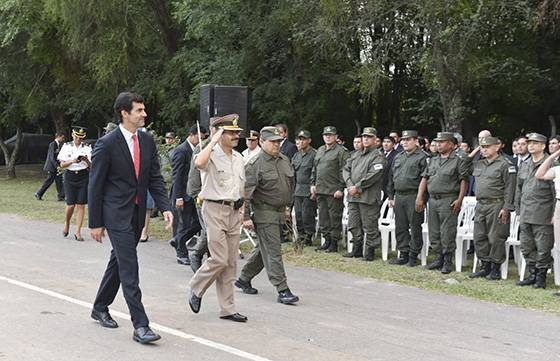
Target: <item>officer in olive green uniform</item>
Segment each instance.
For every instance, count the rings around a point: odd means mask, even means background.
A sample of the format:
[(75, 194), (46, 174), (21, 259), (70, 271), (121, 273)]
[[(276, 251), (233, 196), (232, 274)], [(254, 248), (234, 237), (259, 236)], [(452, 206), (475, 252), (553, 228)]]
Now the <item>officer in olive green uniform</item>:
[(323, 138), (325, 145), (321, 146), (316, 153), (312, 172), (311, 191), (313, 195), (316, 195), (319, 214), (319, 225), (320, 231), (325, 240), (324, 244), (316, 249), (320, 250), (327, 250), (327, 252), (337, 252), (342, 230), (342, 217), (344, 205), (343, 201), (345, 184), (344, 179), (342, 174), (343, 168), (349, 156), (348, 150), (336, 142), (337, 129), (333, 126), (326, 126), (323, 131)]
[[(359, 257), (364, 256), (365, 261), (373, 261), (375, 247), (380, 241), (380, 235), (378, 224), (381, 202), (381, 192), (383, 184), (383, 175), (387, 165), (387, 160), (379, 150), (375, 148), (377, 133), (376, 129), (369, 127), (363, 129), (362, 138), (364, 149), (356, 152), (347, 162), (343, 171), (343, 175), (348, 191), (348, 226), (353, 238), (353, 251), (344, 255), (346, 257)], [(364, 248), (362, 243), (365, 234)]]
[(429, 270), (439, 269), (445, 274), (452, 272), (452, 256), (456, 249), (456, 238), (458, 215), (468, 187), (468, 170), (463, 162), (454, 150), (453, 133), (445, 132), (439, 132), (435, 140), (438, 144), (438, 156), (432, 158), (423, 174), (423, 178), (420, 184), (416, 202), (417, 211), (423, 209), (426, 188), (429, 193), (429, 210), (428, 217), (429, 237), (432, 248), (437, 256), (436, 260), (427, 266)]
[[(473, 235), (476, 253), (481, 262), (481, 267), (480, 271), (470, 274), (471, 278), (485, 277), (491, 280), (499, 280), (501, 276), (500, 268), (505, 259), (505, 242), (509, 236), (510, 212), (514, 210), (513, 206), (516, 180), (516, 169), (511, 163), (498, 153), (499, 147), (498, 139), (494, 137), (480, 138), (480, 147), (471, 152), (465, 159), (466, 163), (476, 182), (476, 196), (477, 202), (475, 210), (474, 231)], [(484, 158), (473, 162), (474, 157), (480, 148)]]
[(531, 285), (535, 288), (546, 288), (546, 274), (553, 262), (551, 253), (554, 243), (552, 220), (554, 209), (555, 193), (553, 181), (539, 180), (534, 175), (546, 158), (544, 151), (546, 147), (547, 138), (543, 135), (536, 133), (529, 133), (527, 137), (529, 152), (532, 157), (522, 164), (518, 171), (517, 186), (515, 199), (516, 211), (520, 211), (520, 235), (521, 249), (529, 270), (529, 277), (517, 284), (521, 286)]
[[(280, 130), (276, 127), (267, 126), (261, 129), (261, 152), (250, 160), (245, 167), (246, 178), (245, 193), (248, 201), (245, 206), (246, 221), (243, 225), (249, 229), (254, 227), (257, 235), (257, 246), (249, 256), (235, 285), (248, 294), (256, 294), (257, 290), (251, 286), (251, 280), (265, 268), (270, 281), (276, 288), (278, 292), (278, 303), (291, 304), (296, 302), (300, 299), (292, 293), (288, 287), (286, 275), (282, 259), (281, 248), (280, 226), (284, 224), (286, 207), (290, 206), (292, 201), (294, 182), (294, 171), (288, 157), (280, 153), (280, 143), (283, 138), (280, 134)], [(248, 218), (252, 212), (252, 221)]]
[(298, 133), (297, 139), (299, 139), (298, 152), (292, 157), (292, 162), (295, 172), (295, 181), (294, 204), (298, 237), (295, 243), (296, 252), (301, 252), (304, 245), (311, 245), (313, 235), (315, 232), (315, 219), (317, 212), (316, 200), (311, 199), (310, 183), (311, 185), (311, 176), (316, 150), (310, 146), (311, 134), (308, 130), (303, 130)]
[(390, 204), (394, 208), (395, 220), (395, 234), (397, 242), (397, 246), (401, 257), (388, 262), (392, 264), (402, 265), (406, 264), (411, 267), (415, 266), (419, 255), (423, 246), (422, 229), (422, 224), (424, 220), (424, 210), (417, 212), (415, 208), (415, 203), (419, 185), (423, 174), (427, 166), (427, 156), (425, 152), (417, 146), (418, 133), (414, 130), (403, 130), (402, 140), (404, 151), (396, 155), (392, 166), (389, 172), (388, 188), (388, 196)]

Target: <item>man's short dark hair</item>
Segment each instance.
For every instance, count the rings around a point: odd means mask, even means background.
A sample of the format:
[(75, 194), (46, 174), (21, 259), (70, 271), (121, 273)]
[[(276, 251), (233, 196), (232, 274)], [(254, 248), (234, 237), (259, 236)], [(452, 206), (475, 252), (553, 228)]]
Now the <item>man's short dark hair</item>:
[(554, 135), (549, 138), (549, 143), (551, 140), (555, 140), (554, 139), (560, 142), (560, 135)]
[(65, 136), (67, 135), (63, 132), (59, 131), (55, 133), (55, 138), (62, 137), (60, 136)]
[(418, 143), (420, 147), (424, 147), (426, 144), (426, 138), (422, 136), (420, 136), (416, 139), (418, 139)]
[(396, 144), (396, 140), (393, 137), (389, 136), (385, 136), (383, 139), (383, 141), (388, 140), (392, 143), (395, 144)]
[(277, 123), (276, 125), (275, 123), (275, 127), (283, 129), (283, 131), (287, 133), (288, 131), (287, 125), (284, 123)]
[[(198, 133), (198, 129), (196, 125), (192, 126), (189, 129), (188, 135), (197, 135)], [(205, 127), (201, 126), (200, 127), (200, 133), (203, 134), (208, 133), (208, 131)]]
[(144, 103), (144, 100), (142, 96), (136, 93), (130, 92), (121, 92), (117, 97), (114, 104), (114, 111), (118, 116), (119, 122), (122, 122), (122, 118), (121, 111), (123, 110), (127, 112), (131, 112), (134, 103)]
[(524, 135), (520, 136), (519, 136), (514, 139), (514, 141), (519, 141), (521, 139), (526, 139), (528, 138)]
[(361, 134), (356, 134), (354, 137), (354, 139), (358, 139), (357, 138), (361, 140), (362, 137)]
[(389, 134), (394, 133), (396, 133), (400, 138), (400, 132), (397, 130), (391, 130), (389, 133)]
[(467, 145), (470, 150), (471, 146), (471, 145), (469, 141), (465, 140), (464, 140), (460, 143), (464, 143), (467, 144)]

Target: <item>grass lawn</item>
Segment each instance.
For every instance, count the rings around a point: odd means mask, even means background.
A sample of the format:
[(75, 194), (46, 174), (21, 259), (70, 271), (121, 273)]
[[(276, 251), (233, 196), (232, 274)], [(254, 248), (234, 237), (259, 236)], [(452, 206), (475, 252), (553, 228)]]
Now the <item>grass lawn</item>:
[[(338, 254), (329, 254), (314, 251), (311, 247), (306, 248), (302, 255), (295, 255), (290, 244), (284, 244), (284, 258), (286, 262), (293, 265), (348, 273), (358, 276), (393, 282), (430, 290), (469, 297), (482, 300), (540, 310), (556, 313), (560, 313), (560, 298), (551, 295), (555, 288), (552, 274), (548, 275), (548, 290), (535, 290), (530, 287), (519, 287), (515, 285), (517, 272), (515, 264), (510, 262), (509, 279), (504, 281), (473, 280), (468, 278), (468, 272), (472, 267), (472, 256), (461, 273), (452, 273), (448, 275), (426, 270), (419, 266), (414, 268), (386, 264), (380, 260), (380, 252), (377, 252), (375, 262), (364, 262), (358, 259), (347, 259)], [(33, 195), (41, 184), (42, 180), (39, 165), (24, 165), (17, 168), (18, 180), (4, 180), (4, 169), (0, 166), (0, 213), (16, 214), (29, 219), (38, 219), (62, 224), (64, 219), (64, 203), (56, 201), (56, 192), (54, 183), (44, 196), (44, 201), (36, 201)], [(171, 237), (171, 232), (164, 229), (164, 224), (161, 218), (154, 218), (151, 223), (150, 239), (165, 241)], [(446, 283), (448, 279), (457, 280), (455, 284)], [(248, 251), (248, 242), (243, 245), (244, 252)], [(83, 236), (89, 236), (87, 229)], [(389, 258), (396, 257), (393, 253)]]

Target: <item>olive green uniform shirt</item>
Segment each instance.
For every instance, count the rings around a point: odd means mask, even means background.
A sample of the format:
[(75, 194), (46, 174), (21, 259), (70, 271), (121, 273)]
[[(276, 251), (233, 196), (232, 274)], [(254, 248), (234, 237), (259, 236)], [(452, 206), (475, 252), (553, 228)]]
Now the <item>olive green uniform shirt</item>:
[(343, 191), (345, 187), (345, 182), (342, 174), (345, 163), (349, 156), (349, 152), (341, 145), (335, 144), (333, 148), (327, 149), (325, 145), (320, 147), (315, 155), (311, 181), (312, 185), (315, 185), (317, 194), (332, 195), (337, 191)]
[(517, 172), (514, 166), (506, 159), (500, 155), (492, 162), (485, 159), (475, 161), (471, 158), (467, 157), (465, 161), (470, 173), (475, 177), (476, 185), (476, 196), (477, 200), (488, 199), (504, 199), (504, 209), (514, 211), (514, 198)]
[(460, 190), (460, 185), (462, 180), (467, 180), (469, 173), (464, 161), (454, 152), (451, 152), (448, 157), (444, 158), (439, 154), (435, 157), (431, 158), (429, 163), (422, 176), (427, 178), (429, 194), (433, 195), (450, 194), (459, 194)]
[(310, 188), (311, 182), (311, 178), (313, 166), (314, 159), (317, 152), (314, 148), (310, 147), (306, 152), (300, 150), (293, 156), (292, 160), (292, 164), (295, 171), (295, 187), (294, 196), (307, 197), (311, 196)]
[(546, 154), (540, 161), (535, 163), (531, 158), (521, 164), (517, 176), (517, 188), (515, 198), (515, 203), (516, 211), (520, 212), (520, 222), (541, 225), (550, 225), (553, 217), (555, 198), (554, 182), (546, 180), (539, 180), (535, 177), (535, 173), (542, 164), (546, 158)]
[(348, 202), (352, 202), (363, 203), (371, 205), (381, 201), (381, 192), (384, 172), (387, 167), (387, 160), (379, 150), (374, 148), (365, 149), (354, 153), (352, 157), (348, 159), (343, 170), (343, 176), (347, 187), (355, 186), (359, 193), (356, 197), (348, 194)]
[(387, 189), (389, 199), (393, 200), (396, 192), (410, 193), (417, 192), (423, 174), (427, 167), (427, 156), (425, 152), (418, 147), (414, 152), (410, 153), (404, 151), (396, 155), (394, 160), (393, 165), (389, 171), (389, 177)]
[[(288, 157), (282, 154), (275, 157), (266, 153), (263, 148), (258, 155), (254, 157), (246, 164), (245, 169), (246, 182), (245, 183), (245, 194), (253, 211), (253, 221), (256, 223), (272, 223), (285, 224), (285, 207), (292, 204), (292, 200), (294, 184), (294, 170)], [(246, 207), (246, 215), (248, 210)]]

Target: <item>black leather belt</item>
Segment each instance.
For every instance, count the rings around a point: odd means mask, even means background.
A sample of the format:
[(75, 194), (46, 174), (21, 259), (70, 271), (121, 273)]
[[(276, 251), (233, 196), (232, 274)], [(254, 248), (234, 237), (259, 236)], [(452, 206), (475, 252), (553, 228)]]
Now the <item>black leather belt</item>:
[(217, 203), (222, 205), (226, 205), (232, 207), (234, 207), (235, 201), (219, 200), (204, 199), (204, 201), (212, 202), (213, 203)]
[(87, 172), (87, 168), (84, 169), (76, 171), (72, 170), (65, 170), (68, 172), (75, 174), (79, 174), (83, 172)]

